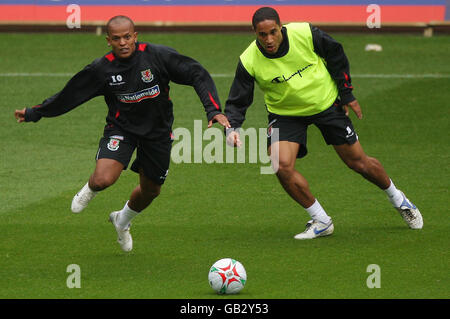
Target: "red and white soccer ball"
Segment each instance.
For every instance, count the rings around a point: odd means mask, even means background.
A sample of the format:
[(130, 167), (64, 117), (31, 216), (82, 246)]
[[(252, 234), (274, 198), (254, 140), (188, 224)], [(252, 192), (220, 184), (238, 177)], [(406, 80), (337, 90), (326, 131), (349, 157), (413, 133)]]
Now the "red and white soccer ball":
[(240, 262), (230, 258), (225, 258), (217, 261), (211, 267), (208, 275), (209, 283), (213, 290), (220, 294), (235, 294), (240, 292), (244, 287), (247, 280), (247, 276), (246, 271), (244, 267)]

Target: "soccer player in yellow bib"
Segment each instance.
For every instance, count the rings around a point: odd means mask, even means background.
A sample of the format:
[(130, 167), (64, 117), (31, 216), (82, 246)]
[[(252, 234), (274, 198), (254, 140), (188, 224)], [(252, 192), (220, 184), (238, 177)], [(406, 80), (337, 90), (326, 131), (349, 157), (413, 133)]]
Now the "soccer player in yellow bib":
[[(348, 61), (341, 44), (319, 29), (307, 23), (292, 23), (282, 26), (277, 11), (269, 7), (262, 7), (255, 12), (252, 21), (256, 38), (241, 55), (226, 104), (225, 111), (232, 128), (227, 130), (227, 143), (236, 146), (242, 145), (238, 131), (245, 119), (246, 110), (253, 103), (254, 85), (255, 81), (264, 94), (265, 105), (268, 112), (268, 149), (278, 178), (285, 191), (308, 212), (311, 218), (303, 232), (294, 236), (298, 239), (310, 239), (333, 234), (334, 226), (331, 218), (311, 192), (307, 181), (295, 168), (296, 159), (307, 155), (307, 127), (312, 124), (316, 125), (321, 132), (326, 143), (333, 146), (339, 156), (347, 166), (386, 192), (390, 201), (411, 229), (419, 229), (423, 228), (423, 219), (418, 209), (394, 184), (379, 161), (365, 154), (348, 114), (350, 108), (360, 120), (362, 116), (361, 107), (353, 95)], [(278, 133), (278, 139), (270, 137), (275, 128)]]

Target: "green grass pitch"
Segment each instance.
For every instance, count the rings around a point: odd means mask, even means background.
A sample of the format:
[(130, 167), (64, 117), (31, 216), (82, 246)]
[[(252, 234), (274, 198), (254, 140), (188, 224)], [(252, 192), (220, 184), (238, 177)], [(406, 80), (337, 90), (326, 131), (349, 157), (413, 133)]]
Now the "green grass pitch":
[[(334, 220), (336, 230), (332, 236), (310, 241), (294, 241), (293, 235), (303, 231), (309, 216), (282, 189), (274, 175), (259, 174), (261, 163), (234, 164), (172, 163), (169, 176), (159, 198), (135, 220), (132, 229), (134, 248), (131, 253), (123, 253), (116, 242), (116, 234), (107, 219), (110, 211), (121, 209), (138, 181), (136, 174), (126, 169), (117, 183), (97, 196), (81, 214), (71, 214), (70, 205), (73, 196), (86, 182), (95, 165), (94, 159), (107, 110), (102, 98), (96, 98), (63, 116), (20, 125), (14, 121), (14, 109), (37, 104), (63, 87), (69, 76), (57, 75), (63, 73), (73, 74), (108, 50), (104, 38), (89, 34), (0, 34), (3, 45), (0, 61), (0, 135), (2, 139), (0, 157), (0, 298), (61, 298), (240, 299), (329, 299), (334, 298), (379, 299), (419, 299), (450, 298), (449, 261), (449, 135), (450, 65), (448, 60), (450, 38), (443, 36), (429, 38), (407, 35), (333, 35), (343, 44), (350, 61), (355, 95), (363, 108), (363, 121), (351, 115), (365, 152), (380, 160), (396, 184), (420, 209), (424, 218), (424, 229), (419, 231), (410, 230), (390, 204), (383, 192), (344, 166), (331, 147), (325, 145), (317, 129), (310, 126), (308, 140), (309, 156), (297, 162), (296, 168), (308, 179), (311, 189)], [(139, 34), (140, 40), (168, 45), (198, 60), (212, 73), (224, 106), (239, 55), (254, 37), (250, 34)], [(212, 263), (223, 257), (232, 257), (242, 262), (248, 273), (247, 286), (236, 296), (217, 296), (208, 285), (207, 274)], [(193, 130), (194, 120), (206, 121), (202, 107), (192, 88), (172, 84), (175, 118), (174, 128), (183, 127)], [(267, 123), (261, 92), (256, 88), (254, 103), (248, 111), (245, 127), (265, 128)], [(72, 264), (79, 265), (81, 272), (81, 288), (67, 288), (67, 267)], [(380, 266), (380, 288), (368, 288), (366, 282), (371, 273), (366, 270), (371, 263)], [(383, 45), (383, 52), (364, 52), (367, 43), (377, 43)], [(389, 77), (372, 77), (373, 73)]]

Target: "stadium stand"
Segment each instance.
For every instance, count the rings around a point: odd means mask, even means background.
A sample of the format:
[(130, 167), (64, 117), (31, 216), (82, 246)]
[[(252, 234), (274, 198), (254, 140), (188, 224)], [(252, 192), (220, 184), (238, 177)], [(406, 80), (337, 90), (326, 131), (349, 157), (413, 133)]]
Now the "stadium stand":
[[(30, 32), (53, 31), (81, 31), (102, 33), (105, 22), (112, 16), (122, 14), (130, 16), (143, 31), (201, 31), (218, 32), (249, 31), (251, 15), (259, 6), (268, 5), (275, 7), (283, 18), (283, 22), (296, 21), (308, 21), (328, 31), (362, 32), (422, 32), (426, 37), (438, 33), (450, 33), (450, 0), (380, 0), (376, 1), (380, 13), (381, 27), (369, 29), (366, 22), (375, 11), (369, 6), (375, 1), (361, 0), (280, 0), (276, 1), (234, 0), (126, 0), (79, 0), (75, 1), (57, 0), (0, 0), (0, 31), (23, 31)], [(66, 21), (73, 11), (68, 6), (75, 2), (80, 8), (81, 28), (67, 29)]]

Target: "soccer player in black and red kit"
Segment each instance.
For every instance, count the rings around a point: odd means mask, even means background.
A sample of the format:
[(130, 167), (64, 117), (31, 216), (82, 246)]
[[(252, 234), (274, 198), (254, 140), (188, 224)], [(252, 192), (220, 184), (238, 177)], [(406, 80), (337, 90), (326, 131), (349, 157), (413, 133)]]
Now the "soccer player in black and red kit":
[(220, 103), (215, 85), (209, 73), (195, 60), (180, 54), (172, 48), (160, 45), (138, 42), (133, 21), (126, 16), (117, 16), (110, 19), (107, 24), (107, 43), (113, 50), (102, 57), (95, 60), (71, 78), (64, 88), (58, 93), (36, 106), (15, 111), (15, 116), (18, 122), (37, 122), (43, 117), (52, 117), (61, 115), (97, 96), (104, 96), (108, 109), (104, 134), (100, 140), (96, 160), (96, 167), (88, 182), (74, 197), (72, 203), (72, 212), (79, 213), (98, 192), (114, 184), (123, 170), (127, 168), (133, 152), (137, 149), (136, 160), (131, 164), (131, 169), (139, 174), (140, 181), (122, 210), (110, 213), (110, 220), (114, 225), (118, 235), (118, 241), (124, 251), (130, 251), (132, 247), (132, 238), (129, 231), (132, 219), (149, 205), (159, 194), (168, 173), (172, 141), (173, 105), (169, 95), (169, 82), (193, 86), (205, 109), (209, 128), (215, 121), (229, 129), (230, 124), (221, 110)]

